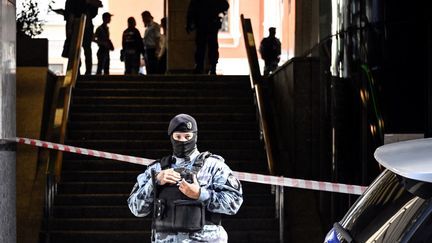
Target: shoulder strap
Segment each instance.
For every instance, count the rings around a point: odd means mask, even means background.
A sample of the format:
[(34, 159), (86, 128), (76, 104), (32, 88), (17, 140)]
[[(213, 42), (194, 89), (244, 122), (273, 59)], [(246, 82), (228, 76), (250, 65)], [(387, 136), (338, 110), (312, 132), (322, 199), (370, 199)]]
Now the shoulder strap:
[(171, 165), (173, 161), (173, 157), (170, 155), (171, 156), (166, 156), (161, 158), (160, 161), (160, 165), (162, 170), (165, 169), (170, 168)]
[(198, 173), (198, 171), (202, 168), (204, 164), (206, 159), (210, 157), (212, 154), (210, 152), (206, 151), (207, 152), (203, 152), (198, 155), (194, 162), (192, 169), (193, 172)]
[(160, 163), (161, 169), (166, 169), (170, 167), (173, 161), (173, 157), (171, 155), (169, 156), (162, 157), (162, 158), (155, 161), (148, 165), (148, 167), (149, 167), (157, 163)]
[[(213, 155), (210, 152), (206, 151), (207, 152), (203, 152), (198, 155), (194, 162), (192, 170), (195, 172), (197, 172), (201, 169), (205, 162), (205, 160), (211, 156)], [(173, 157), (170, 155), (171, 156), (166, 156), (161, 158), (160, 160), (156, 160), (156, 161), (149, 165), (150, 166), (156, 163), (160, 163), (160, 165), (162, 170), (165, 169), (170, 168), (171, 165), (173, 161)]]

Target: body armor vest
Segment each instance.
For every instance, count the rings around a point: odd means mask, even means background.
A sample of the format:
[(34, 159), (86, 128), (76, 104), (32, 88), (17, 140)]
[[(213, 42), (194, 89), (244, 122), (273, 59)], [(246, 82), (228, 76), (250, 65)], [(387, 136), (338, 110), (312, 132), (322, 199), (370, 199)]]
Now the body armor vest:
[[(206, 223), (209, 224), (220, 224), (220, 214), (207, 211), (203, 202), (197, 200), (191, 199), (186, 196), (179, 190), (177, 185), (170, 184), (161, 186), (157, 185), (155, 172), (152, 170), (152, 177), (154, 188), (153, 228), (159, 232), (193, 232), (200, 231)], [(198, 155), (191, 170), (183, 168), (173, 169), (179, 173), (180, 173), (181, 177), (190, 183), (193, 183), (193, 174), (197, 174), (202, 167), (205, 161), (211, 155), (209, 152), (205, 152)], [(172, 156), (161, 158), (160, 162), (162, 171), (164, 169), (170, 168), (172, 161)]]

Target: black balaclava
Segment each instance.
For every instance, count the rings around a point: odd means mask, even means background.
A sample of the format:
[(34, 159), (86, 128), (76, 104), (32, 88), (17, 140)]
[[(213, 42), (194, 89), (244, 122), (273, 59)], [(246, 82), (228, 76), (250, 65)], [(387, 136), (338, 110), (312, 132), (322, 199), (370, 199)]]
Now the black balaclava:
[[(189, 157), (194, 151), (197, 147), (196, 142), (197, 144), (197, 130), (198, 132), (197, 124), (195, 120), (192, 116), (185, 114), (179, 114), (172, 118), (169, 124), (168, 131), (168, 135), (172, 144), (173, 152), (176, 157), (183, 158)], [(194, 135), (192, 139), (188, 141), (177, 141), (173, 139), (172, 134), (175, 132), (193, 132)]]

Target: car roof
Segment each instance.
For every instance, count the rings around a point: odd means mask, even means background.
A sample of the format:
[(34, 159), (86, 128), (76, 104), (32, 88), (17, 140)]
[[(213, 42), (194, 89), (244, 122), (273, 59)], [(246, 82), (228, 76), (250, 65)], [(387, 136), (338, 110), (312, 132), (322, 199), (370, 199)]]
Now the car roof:
[(432, 138), (427, 138), (423, 139), (419, 139), (411, 140), (384, 145), (376, 149), (374, 155), (376, 159), (381, 165), (395, 173), (404, 177), (421, 181), (430, 182), (432, 183)]

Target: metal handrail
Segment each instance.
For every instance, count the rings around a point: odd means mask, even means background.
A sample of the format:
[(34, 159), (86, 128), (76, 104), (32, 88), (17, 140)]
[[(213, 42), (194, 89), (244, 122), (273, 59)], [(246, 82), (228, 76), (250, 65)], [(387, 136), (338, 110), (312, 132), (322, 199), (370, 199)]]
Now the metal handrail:
[[(86, 15), (83, 14), (79, 19), (74, 20), (72, 36), (69, 52), (67, 71), (62, 84), (56, 84), (53, 96), (53, 102), (50, 113), (50, 117), (47, 132), (50, 139), (54, 131), (55, 115), (58, 101), (61, 99), (60, 91), (63, 87), (64, 91), (63, 111), (60, 129), (58, 142), (62, 144), (64, 143), (66, 137), (67, 121), (68, 121), (72, 90), (75, 85), (78, 74), (78, 71), (80, 59), (80, 54), (84, 31), (86, 20)], [(57, 152), (54, 162), (51, 158), (50, 153), (44, 155), (47, 160), (46, 177), (45, 204), (45, 216), (49, 218), (52, 214), (52, 206), (54, 201), (54, 197), (57, 193), (57, 186), (61, 176), (62, 160), (63, 156), (62, 152)], [(49, 228), (45, 231), (50, 232)], [(50, 225), (48, 223), (46, 227)]]
[[(78, 70), (80, 61), (80, 54), (86, 20), (86, 16), (84, 13), (79, 20), (79, 24), (75, 26), (72, 37), (71, 43), (73, 43), (69, 51), (69, 57), (67, 70), (64, 81), (63, 86), (65, 88), (64, 101), (63, 111), (60, 130), (59, 143), (63, 144), (66, 138), (67, 124), (69, 116), (70, 104), (71, 103), (72, 91), (75, 85), (78, 74)], [(62, 162), (63, 158), (63, 154), (60, 150), (57, 154), (54, 169), (55, 181), (59, 183), (61, 176)]]
[[(260, 71), (252, 27), (250, 19), (245, 19), (243, 13), (241, 16), (241, 21), (249, 65), (251, 74), (250, 77), (251, 87), (254, 92), (257, 108), (258, 117), (261, 131), (263, 137), (267, 160), (269, 172), (271, 175), (275, 175), (274, 162), (269, 130), (264, 106), (262, 85), (263, 81)], [(276, 210), (275, 215), (278, 220), (279, 218), (279, 242), (284, 243), (284, 190), (283, 186), (275, 186), (275, 196), (275, 208)]]
[(245, 19), (242, 13), (241, 18), (244, 39), (250, 68), (251, 74), (251, 87), (254, 92), (257, 104), (257, 109), (261, 132), (263, 137), (267, 160), (269, 172), (271, 175), (275, 175), (274, 167), (274, 163), (271, 144), (270, 139), (270, 135), (267, 120), (265, 116), (265, 111), (263, 98), (262, 83), (262, 77), (260, 72), (253, 33), (251, 24), (249, 19)]

